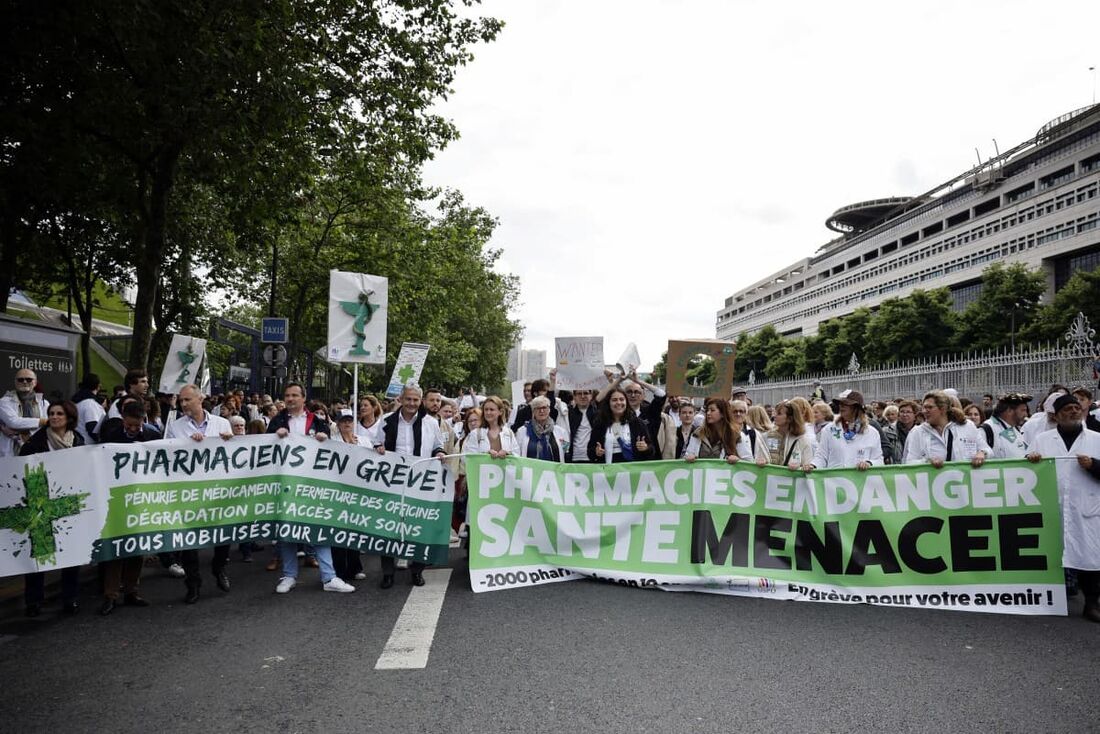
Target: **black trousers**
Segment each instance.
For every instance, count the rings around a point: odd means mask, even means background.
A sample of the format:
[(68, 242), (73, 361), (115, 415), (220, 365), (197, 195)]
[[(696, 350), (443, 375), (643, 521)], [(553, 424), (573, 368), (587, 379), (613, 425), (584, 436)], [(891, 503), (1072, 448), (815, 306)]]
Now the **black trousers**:
[(1084, 597), (1086, 603), (1095, 603), (1100, 600), (1100, 571), (1095, 571), (1077, 570), (1076, 572), (1079, 587)]
[[(198, 587), (202, 585), (199, 567), (199, 550), (183, 550), (179, 554), (181, 563), (186, 573), (185, 581), (188, 587)], [(231, 546), (227, 544), (214, 547), (212, 566), (213, 575), (221, 574), (227, 564)]]
[(332, 559), (335, 572), (338, 577), (349, 582), (353, 580), (356, 574), (363, 571), (363, 567), (360, 556), (358, 551), (334, 546), (331, 549)]
[[(25, 605), (41, 605), (44, 600), (45, 572), (35, 572), (24, 575), (25, 586), (24, 593)], [(62, 585), (62, 600), (66, 603), (77, 601), (79, 586), (80, 566), (74, 566), (60, 569)]]
[[(396, 568), (396, 561), (395, 557), (381, 556), (381, 567), (384, 575), (394, 575)], [(421, 562), (411, 562), (409, 568), (410, 572), (421, 572), (427, 565)]]

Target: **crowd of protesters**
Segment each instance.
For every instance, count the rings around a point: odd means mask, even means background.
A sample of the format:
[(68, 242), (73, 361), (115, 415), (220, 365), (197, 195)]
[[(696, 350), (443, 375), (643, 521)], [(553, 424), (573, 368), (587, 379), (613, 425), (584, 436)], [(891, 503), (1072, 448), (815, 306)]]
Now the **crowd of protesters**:
[[(464, 519), (466, 455), (478, 453), (501, 459), (510, 456), (565, 463), (606, 463), (706, 459), (780, 466), (802, 472), (836, 468), (864, 469), (890, 464), (927, 464), (937, 469), (959, 460), (979, 468), (986, 460), (1059, 458), (1058, 481), (1064, 516), (1068, 592), (1084, 592), (1086, 618), (1100, 623), (1100, 512), (1093, 512), (1100, 504), (1100, 412), (1088, 387), (1053, 385), (1042, 399), (1016, 392), (966, 397), (947, 387), (924, 394), (867, 400), (858, 390), (845, 390), (830, 401), (816, 382), (808, 396), (794, 396), (775, 405), (755, 405), (745, 388), (734, 388), (730, 396), (699, 400), (670, 395), (636, 375), (607, 371), (607, 385), (599, 390), (556, 390), (554, 371), (525, 385), (519, 405), (497, 396), (480, 396), (471, 388), (450, 399), (439, 390), (407, 386), (396, 399), (362, 394), (357, 402), (307, 400), (304, 386), (288, 382), (280, 399), (240, 390), (209, 398), (191, 384), (172, 395), (152, 396), (146, 372), (132, 369), (108, 399), (95, 375), (86, 376), (72, 400), (48, 403), (35, 390), (35, 373), (20, 369), (14, 390), (0, 399), (0, 456), (59, 450), (95, 442), (128, 442), (175, 438), (231, 440), (234, 436), (259, 433), (296, 434), (444, 461), (458, 478), (452, 542), (469, 535)], [(284, 594), (296, 587), (300, 564), (319, 568), (324, 591), (355, 592), (351, 582), (367, 578), (359, 554), (349, 550), (278, 543), (266, 568), (281, 571), (276, 591)], [(143, 558), (101, 562), (102, 614), (110, 614), (117, 604), (144, 606), (149, 603), (137, 593)], [(201, 579), (195, 550), (160, 556), (162, 567), (185, 580), (188, 604), (198, 601)], [(39, 615), (43, 598), (43, 574), (29, 574), (26, 581), (26, 614)], [(212, 570), (218, 588), (228, 593), (229, 546), (215, 548)], [(62, 575), (63, 611), (76, 613), (77, 570), (67, 568)], [(394, 558), (381, 558), (381, 588), (391, 588), (399, 564)], [(409, 566), (412, 585), (424, 585), (421, 564)], [(241, 559), (247, 562), (262, 545), (241, 544)]]

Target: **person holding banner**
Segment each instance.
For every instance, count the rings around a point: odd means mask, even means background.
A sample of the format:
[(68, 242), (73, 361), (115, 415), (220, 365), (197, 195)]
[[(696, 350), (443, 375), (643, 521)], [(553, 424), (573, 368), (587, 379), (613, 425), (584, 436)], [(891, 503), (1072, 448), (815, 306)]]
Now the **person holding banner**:
[(573, 402), (568, 410), (567, 417), (569, 428), (568, 448), (565, 459), (566, 463), (589, 463), (588, 452), (588, 447), (592, 434), (592, 426), (598, 410), (593, 402), (593, 391), (589, 390), (579, 389), (573, 391)]
[(497, 460), (519, 452), (519, 446), (515, 435), (505, 422), (503, 401), (498, 396), (487, 396), (480, 410), (472, 409), (467, 413), (468, 420), (470, 415), (477, 415), (480, 420), (476, 427), (471, 423), (467, 423), (467, 432), (462, 443), (462, 454), (486, 453)]
[[(203, 407), (203, 395), (196, 384), (187, 384), (180, 388), (177, 403), (182, 415), (166, 426), (164, 439), (188, 438), (196, 442), (201, 442), (208, 437), (220, 437), (223, 441), (233, 438), (233, 429), (229, 420), (225, 417), (210, 414)], [(184, 599), (185, 604), (194, 604), (198, 602), (202, 582), (199, 567), (199, 551), (195, 549), (180, 550), (179, 561), (185, 572), (186, 593)], [(225, 571), (231, 546), (224, 543), (213, 548), (212, 572), (218, 588), (227, 593), (230, 589), (230, 583)]]
[[(328, 440), (331, 430), (327, 421), (306, 409), (304, 387), (296, 382), (287, 382), (284, 388), (285, 408), (270, 421), (267, 432), (283, 438), (290, 434), (311, 436), (320, 441)], [(338, 577), (333, 565), (331, 547), (307, 545), (307, 551), (314, 555), (319, 565), (323, 590), (341, 593), (355, 592), (355, 588)], [(298, 565), (296, 543), (281, 542), (277, 544), (282, 564), (282, 576), (275, 589), (276, 593), (284, 594), (289, 592), (297, 585)]]
[(547, 461), (564, 462), (569, 449), (568, 432), (553, 419), (550, 398), (546, 395), (539, 395), (531, 400), (529, 407), (532, 415), (516, 433), (517, 454), (521, 456)]
[[(84, 438), (78, 430), (79, 413), (76, 405), (70, 401), (51, 402), (46, 411), (47, 424), (36, 431), (22, 447), (19, 456), (25, 456), (76, 447), (85, 445)], [(24, 574), (24, 589), (25, 613), (27, 617), (39, 617), (44, 596), (45, 572)], [(78, 612), (79, 576), (81, 566), (70, 566), (61, 569), (62, 591), (62, 612), (70, 616)]]
[[(634, 371), (629, 376), (613, 373), (609, 370), (604, 371), (610, 383), (596, 396), (596, 402), (601, 405), (609, 396), (612, 390), (620, 388), (626, 396), (631, 410), (646, 426), (648, 442), (657, 447), (657, 438), (662, 428), (662, 415), (667, 396), (663, 389), (640, 379)], [(655, 396), (651, 402), (642, 402), (647, 389)], [(658, 458), (654, 451), (654, 458)]]
[[(112, 613), (116, 607), (121, 585), (123, 595), (123, 603), (127, 606), (146, 607), (151, 604), (137, 593), (143, 565), (143, 556), (136, 555), (100, 563), (104, 601), (99, 610), (100, 615), (106, 616)], [(102, 443), (142, 443), (161, 439), (162, 435), (146, 422), (146, 415), (143, 401), (132, 395), (127, 395), (118, 401), (121, 406), (121, 418), (119, 423), (107, 427), (100, 436)]]
[(925, 421), (910, 432), (907, 438), (903, 463), (910, 464), (927, 462), (939, 470), (947, 461), (970, 461), (974, 468), (981, 467), (990, 452), (982, 431), (967, 419), (962, 409), (954, 406), (946, 393), (938, 390), (929, 392), (923, 397), (922, 405)]
[(591, 462), (608, 464), (624, 462), (643, 461), (650, 459), (654, 453), (649, 437), (648, 427), (634, 412), (630, 407), (624, 390), (617, 385), (607, 387), (601, 394), (606, 397), (598, 405), (597, 414), (588, 448), (588, 455)]
[(839, 467), (854, 468), (859, 471), (866, 471), (871, 465), (883, 465), (883, 458), (880, 434), (870, 423), (865, 411), (862, 393), (854, 390), (846, 390), (837, 398), (839, 415), (834, 422), (822, 429), (818, 436), (819, 442), (812, 465), (808, 470)]
[(748, 435), (743, 432), (733, 413), (730, 401), (713, 397), (707, 399), (704, 404), (704, 423), (693, 435), (684, 453), (684, 460), (690, 463), (699, 458), (708, 459), (724, 459), (729, 463), (735, 463), (742, 459), (753, 461), (759, 466), (767, 465), (768, 459), (763, 440), (753, 444)]
[(1100, 434), (1086, 429), (1083, 422), (1084, 413), (1075, 395), (1063, 393), (1050, 404), (1057, 425), (1055, 429), (1040, 434), (1027, 459), (1033, 463), (1045, 458), (1055, 458), (1059, 493), (1062, 509), (1064, 542), (1063, 565), (1067, 570), (1074, 569), (1085, 601), (1083, 615), (1087, 620), (1100, 623)]
[(764, 443), (768, 451), (770, 464), (784, 466), (794, 470), (807, 468), (813, 461), (814, 449), (807, 436), (810, 432), (803, 419), (801, 411), (791, 402), (781, 402), (774, 408), (774, 426), (764, 436)]
[(991, 447), (990, 458), (1024, 458), (1027, 453), (1028, 445), (1024, 438), (1021, 428), (1027, 418), (1027, 408), (1032, 399), (1030, 395), (1013, 392), (1001, 396), (993, 408), (991, 417), (980, 426), (985, 434), (987, 444)]
[[(423, 394), (416, 384), (410, 383), (403, 387), (400, 396), (400, 408), (388, 416), (383, 422), (383, 442), (375, 447), (379, 454), (384, 454), (388, 451), (421, 458), (437, 458), (441, 461), (446, 454), (442, 447), (442, 438), (439, 420), (427, 414), (427, 409), (422, 406)], [(383, 555), (380, 559), (383, 576), (379, 588), (386, 589), (393, 587), (397, 558)], [(409, 564), (412, 586), (423, 586), (425, 582), (422, 572), (426, 564), (414, 561)]]
[(355, 430), (356, 434), (367, 438), (371, 447), (381, 442), (381, 421), (384, 411), (378, 399), (372, 395), (366, 395), (359, 398), (358, 413), (358, 418), (355, 424)]
[(696, 415), (696, 407), (690, 399), (684, 398), (679, 402), (678, 411), (679, 425), (675, 435), (674, 459), (683, 459), (687, 448), (697, 427), (695, 423)]

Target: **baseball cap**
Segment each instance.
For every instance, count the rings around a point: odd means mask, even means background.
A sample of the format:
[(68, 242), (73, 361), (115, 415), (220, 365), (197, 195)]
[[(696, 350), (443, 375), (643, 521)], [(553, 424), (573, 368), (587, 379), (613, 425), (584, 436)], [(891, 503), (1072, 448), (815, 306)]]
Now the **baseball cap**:
[(864, 399), (862, 395), (859, 391), (849, 389), (844, 391), (837, 396), (837, 400), (841, 404), (861, 406), (864, 404)]
[(355, 416), (353, 411), (350, 409), (341, 409), (338, 413), (337, 420), (351, 419), (354, 420)]

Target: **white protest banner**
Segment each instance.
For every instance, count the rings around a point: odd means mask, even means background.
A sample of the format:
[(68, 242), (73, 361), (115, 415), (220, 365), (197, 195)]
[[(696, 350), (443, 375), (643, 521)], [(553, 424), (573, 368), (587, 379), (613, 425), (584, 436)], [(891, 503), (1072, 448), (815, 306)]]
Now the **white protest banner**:
[(628, 374), (633, 371), (638, 369), (641, 365), (641, 359), (636, 344), (632, 342), (626, 348), (616, 364), (623, 370), (624, 374)]
[(397, 397), (406, 385), (418, 382), (423, 370), (430, 347), (428, 344), (404, 342), (401, 347), (386, 393), (387, 397)]
[(603, 337), (557, 337), (555, 341), (556, 365), (556, 388), (563, 390), (599, 390), (606, 386), (607, 382), (603, 372), (604, 368)]
[(331, 361), (353, 363), (384, 364), (386, 360), (386, 349), (388, 306), (388, 279), (380, 276), (331, 270), (330, 275), (327, 356)]
[(157, 387), (157, 392), (172, 394), (177, 393), (186, 384), (199, 382), (202, 376), (201, 367), (205, 353), (206, 340), (176, 333), (172, 339)]
[(524, 386), (528, 381), (521, 379), (511, 382), (511, 403), (514, 409), (526, 402), (524, 394)]
[(380, 455), (368, 448), (298, 436), (278, 437), (266, 434), (200, 441), (181, 439), (128, 444), (99, 444), (27, 456), (0, 458), (0, 577), (132, 556), (256, 540), (272, 540), (336, 546), (431, 563), (447, 559), (454, 476), (438, 463), (392, 453)]

